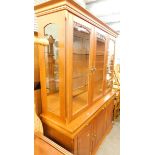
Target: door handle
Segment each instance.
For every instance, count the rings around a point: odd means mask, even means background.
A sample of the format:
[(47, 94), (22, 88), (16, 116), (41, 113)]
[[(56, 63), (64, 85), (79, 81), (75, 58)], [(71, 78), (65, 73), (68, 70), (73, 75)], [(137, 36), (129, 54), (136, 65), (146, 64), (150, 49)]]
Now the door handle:
[(95, 73), (96, 69), (96, 68), (94, 67), (93, 69)]
[(94, 71), (95, 73), (96, 69), (97, 68), (93, 67), (88, 70), (93, 73)]
[(93, 67), (89, 69), (89, 70), (92, 74), (94, 70)]

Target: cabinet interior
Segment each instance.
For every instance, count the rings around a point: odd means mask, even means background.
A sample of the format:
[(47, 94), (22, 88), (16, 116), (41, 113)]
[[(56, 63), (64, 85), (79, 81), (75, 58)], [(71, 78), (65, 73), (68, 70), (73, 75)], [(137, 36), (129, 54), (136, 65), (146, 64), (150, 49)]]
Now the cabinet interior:
[(75, 113), (84, 107), (88, 104), (88, 87), (89, 69), (89, 65), (90, 47), (90, 32), (89, 32), (85, 29), (78, 26), (74, 26), (73, 31), (73, 68), (72, 79), (73, 83), (72, 88), (72, 94), (73, 110), (73, 114)]

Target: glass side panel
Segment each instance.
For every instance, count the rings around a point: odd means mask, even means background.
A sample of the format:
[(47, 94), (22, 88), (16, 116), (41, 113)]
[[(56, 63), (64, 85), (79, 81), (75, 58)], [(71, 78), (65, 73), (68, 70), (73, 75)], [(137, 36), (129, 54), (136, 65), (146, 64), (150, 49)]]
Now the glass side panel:
[(73, 113), (75, 113), (87, 105), (88, 95), (88, 82), (89, 62), (90, 44), (90, 32), (84, 27), (76, 23), (74, 23), (73, 36), (73, 72), (72, 76), (73, 82), (72, 98), (73, 104)]
[(47, 101), (47, 108), (48, 112), (51, 112), (57, 115), (60, 115), (60, 104), (59, 87), (60, 83), (59, 82), (59, 56), (58, 39), (58, 26), (55, 24), (48, 24), (45, 28), (45, 35), (49, 41), (49, 46), (45, 47), (45, 54), (44, 52), (45, 59), (46, 77), (46, 83)]
[(107, 81), (106, 85), (106, 89), (110, 89), (109, 88), (111, 89), (113, 85), (113, 79), (112, 78), (113, 74), (114, 60), (114, 41), (110, 40), (109, 39), (108, 52), (107, 67), (106, 81)]
[(96, 51), (95, 67), (96, 71), (94, 73), (94, 80), (93, 85), (94, 83), (93, 98), (94, 100), (99, 99), (101, 96), (102, 98), (103, 92), (103, 73), (104, 61), (105, 45), (105, 40), (103, 36), (104, 35), (100, 35), (98, 34), (97, 36)]

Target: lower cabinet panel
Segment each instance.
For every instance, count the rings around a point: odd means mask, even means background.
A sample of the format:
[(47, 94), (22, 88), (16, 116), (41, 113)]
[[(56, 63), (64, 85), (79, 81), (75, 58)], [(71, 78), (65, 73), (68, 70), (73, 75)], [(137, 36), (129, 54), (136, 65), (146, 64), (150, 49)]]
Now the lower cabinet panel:
[(43, 124), (44, 130), (44, 132), (45, 136), (46, 136), (54, 141), (69, 151), (73, 153), (74, 151), (74, 140), (65, 135), (58, 131), (50, 127), (45, 124)]
[(106, 132), (106, 109), (103, 109), (96, 118), (95, 121), (95, 125), (94, 123), (95, 127), (95, 131), (94, 134), (95, 132), (94, 136), (95, 140), (95, 144), (94, 148), (98, 146), (102, 140), (103, 138), (104, 136), (105, 138)]
[(114, 105), (114, 101), (113, 101), (109, 103), (106, 108), (107, 113), (106, 122), (106, 127), (107, 125), (106, 129), (107, 127), (107, 132), (112, 128), (113, 114)]
[(77, 138), (77, 144), (78, 142), (77, 149), (78, 149), (77, 152), (78, 155), (90, 155), (91, 153), (92, 144), (91, 141), (92, 136), (91, 133), (91, 127), (93, 126), (89, 125), (85, 127), (79, 134)]
[(77, 142), (77, 155), (90, 155), (95, 154), (99, 146), (102, 142), (105, 137), (112, 127), (113, 109), (113, 99), (108, 105), (107, 107), (102, 109), (96, 117), (90, 122), (89, 126), (84, 128), (78, 135)]
[(90, 155), (95, 154), (98, 148), (102, 141), (105, 137), (112, 127), (113, 109), (114, 107), (113, 100), (108, 103), (106, 107), (101, 110), (95, 118), (78, 133), (76, 135), (73, 139), (70, 138), (56, 130), (49, 127), (45, 124), (44, 125), (44, 129), (45, 135), (66, 149), (71, 152), (75, 155)]

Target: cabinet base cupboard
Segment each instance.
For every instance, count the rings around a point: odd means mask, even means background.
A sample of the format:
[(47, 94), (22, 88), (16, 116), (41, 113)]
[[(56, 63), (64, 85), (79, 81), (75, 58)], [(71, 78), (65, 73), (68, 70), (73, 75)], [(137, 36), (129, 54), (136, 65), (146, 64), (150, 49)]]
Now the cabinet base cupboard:
[[(64, 125), (65, 124), (60, 124), (57, 122), (52, 121), (46, 117), (42, 117), (45, 134), (48, 137), (55, 141), (62, 146), (68, 150), (76, 155), (86, 155), (95, 154), (99, 146), (105, 137), (110, 131), (112, 128), (113, 107), (113, 106), (113, 97), (107, 101), (102, 105), (100, 104), (101, 107), (98, 110), (96, 109), (93, 107), (85, 113), (80, 116), (71, 123)], [(90, 113), (90, 116), (88, 116), (88, 113)], [(96, 110), (98, 111), (94, 112)]]
[(110, 131), (112, 127), (113, 111), (115, 93), (112, 91), (113, 79), (114, 57), (115, 53), (115, 40), (118, 34), (108, 26), (72, 0), (53, 0), (35, 6), (34, 8), (38, 23), (38, 37), (43, 37), (47, 39), (49, 43), (47, 46), (38, 46), (39, 52), (39, 66), (40, 72), (41, 94), (42, 107), (41, 116), (45, 135), (76, 155), (88, 155), (95, 154), (98, 147), (105, 137)]

